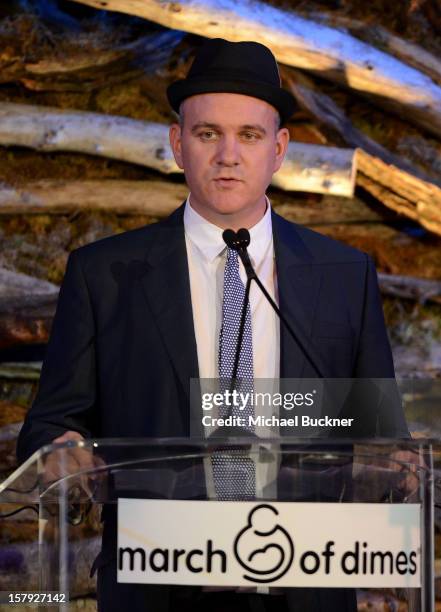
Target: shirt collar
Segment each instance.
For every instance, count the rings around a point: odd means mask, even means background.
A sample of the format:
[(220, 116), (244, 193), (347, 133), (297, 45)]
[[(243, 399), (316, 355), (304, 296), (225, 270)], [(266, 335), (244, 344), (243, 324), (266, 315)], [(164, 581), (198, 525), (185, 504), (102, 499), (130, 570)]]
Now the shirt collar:
[[(186, 235), (208, 261), (211, 262), (227, 248), (222, 237), (223, 230), (217, 226), (208, 221), (192, 208), (190, 200), (191, 193), (189, 193), (185, 202), (184, 217), (184, 227)], [(250, 245), (247, 249), (254, 266), (258, 266), (265, 255), (269, 244), (272, 240), (271, 204), (268, 197), (265, 195), (267, 206), (265, 213), (261, 220), (250, 229)]]

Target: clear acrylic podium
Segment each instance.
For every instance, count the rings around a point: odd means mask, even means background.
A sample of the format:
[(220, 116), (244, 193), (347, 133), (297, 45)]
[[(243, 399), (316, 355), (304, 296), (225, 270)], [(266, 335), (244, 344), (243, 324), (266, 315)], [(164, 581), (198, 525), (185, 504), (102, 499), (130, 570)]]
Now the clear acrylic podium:
[[(292, 566), (284, 574), (253, 581), (250, 586), (287, 589), (291, 579), (305, 588), (331, 588), (335, 569), (335, 583), (357, 590), (359, 600), (370, 592), (395, 597), (410, 611), (431, 612), (434, 608), (434, 499), (433, 454), (436, 443), (429, 440), (410, 441), (298, 439), (289, 437), (275, 440), (253, 440), (242, 438), (209, 441), (200, 439), (103, 439), (44, 446), (0, 485), (1, 525), (4, 543), (10, 529), (11, 540), (6, 547), (11, 554), (27, 556), (29, 565), (26, 570), (18, 561), (2, 578), (1, 591), (22, 592), (34, 591), (65, 594), (61, 601), (52, 601), (52, 607), (68, 610), (68, 602), (95, 590), (96, 575), (89, 574), (101, 548), (101, 510), (108, 528), (99, 560), (113, 559), (121, 565), (127, 548), (121, 549), (123, 535), (136, 540), (135, 523), (142, 516), (154, 535), (140, 535), (140, 541), (150, 555), (150, 568), (142, 574), (150, 584), (192, 584), (187, 569), (194, 570), (194, 584), (212, 584), (211, 577), (192, 560), (181, 574), (177, 563), (169, 578), (164, 563), (167, 537), (171, 538), (167, 520), (177, 529), (174, 517), (179, 517), (179, 537), (186, 537), (186, 546), (192, 546), (191, 538), (202, 537), (204, 516), (220, 516), (220, 525), (211, 519), (210, 543), (217, 545), (230, 537), (227, 531), (244, 507), (243, 525), (257, 507), (278, 515), (279, 527), (290, 541)], [(256, 480), (254, 497), (236, 494), (229, 501), (219, 501), (210, 468), (214, 457), (223, 457), (233, 465), (238, 456), (252, 462)], [(12, 535), (20, 524), (28, 524), (35, 523), (34, 540), (14, 543)], [(240, 548), (236, 540), (226, 547), (224, 555), (233, 555), (242, 581), (253, 553), (243, 563), (236, 553)], [(397, 549), (389, 550), (388, 534), (374, 533), (383, 516), (389, 517), (389, 526), (399, 540)], [(117, 508), (126, 518), (117, 539)], [(234, 585), (235, 576), (224, 571), (222, 584)], [(255, 575), (267, 575), (264, 560)], [(198, 515), (202, 517), (200, 525), (192, 525)], [(320, 529), (324, 530), (323, 541), (317, 540)], [(310, 516), (300, 524), (296, 516)], [(47, 603), (41, 602), (38, 609), (46, 609)], [(155, 545), (159, 553), (147, 549)], [(363, 523), (363, 516), (372, 517)], [(138, 556), (129, 562), (138, 563)]]

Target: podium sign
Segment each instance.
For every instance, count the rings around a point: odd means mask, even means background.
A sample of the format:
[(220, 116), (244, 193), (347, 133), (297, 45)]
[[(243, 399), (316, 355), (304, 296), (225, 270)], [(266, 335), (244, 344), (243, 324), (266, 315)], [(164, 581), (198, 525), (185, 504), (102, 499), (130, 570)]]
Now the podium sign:
[(344, 587), (384, 588), (395, 587), (421, 588), (421, 546), (420, 533), (421, 509), (419, 504), (321, 503), (233, 502), (128, 499), (118, 499), (118, 582), (136, 583), (217, 586)]

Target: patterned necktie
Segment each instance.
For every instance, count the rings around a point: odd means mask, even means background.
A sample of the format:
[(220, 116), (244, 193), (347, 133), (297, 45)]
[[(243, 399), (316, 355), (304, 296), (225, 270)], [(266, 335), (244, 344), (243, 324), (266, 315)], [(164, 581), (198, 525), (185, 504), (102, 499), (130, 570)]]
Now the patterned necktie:
[[(245, 287), (240, 277), (238, 252), (228, 248), (224, 276), (222, 319), (219, 341), (219, 365), (220, 393), (232, 389), (231, 385), (242, 310), (245, 294)], [(214, 452), (212, 456), (213, 475), (215, 487), (218, 499), (223, 500), (254, 499), (255, 494), (255, 465), (251, 458), (244, 456), (240, 449), (236, 451), (232, 449), (228, 455)], [(253, 392), (253, 353), (250, 303), (247, 307), (240, 355), (234, 389), (244, 394)], [(254, 407), (250, 396), (245, 408), (241, 411), (237, 405), (220, 407), (219, 417), (225, 417), (229, 415), (240, 417), (245, 420), (244, 429), (253, 432), (255, 427), (249, 423), (249, 416), (254, 416)]]

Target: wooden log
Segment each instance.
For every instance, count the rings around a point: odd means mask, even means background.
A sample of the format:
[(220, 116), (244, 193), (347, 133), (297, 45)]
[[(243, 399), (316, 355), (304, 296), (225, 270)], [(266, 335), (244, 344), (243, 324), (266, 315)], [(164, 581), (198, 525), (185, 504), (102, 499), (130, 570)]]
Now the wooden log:
[(19, 272), (9, 270), (0, 266), (0, 310), (3, 301), (11, 298), (27, 296), (31, 294), (35, 296), (57, 296), (59, 288), (55, 285), (45, 280), (38, 279)]
[(385, 163), (393, 165), (426, 181), (441, 185), (441, 180), (438, 172), (432, 174), (424, 171), (405, 158), (390, 151), (355, 127), (345, 113), (334, 101), (331, 97), (320, 91), (311, 79), (303, 73), (293, 69), (280, 66), (280, 73), (285, 86), (291, 91), (301, 108), (311, 114), (318, 123), (329, 128), (336, 135), (341, 138), (351, 147), (360, 148), (374, 156), (382, 159)]
[[(65, 111), (54, 108), (7, 103), (0, 103), (0, 144), (6, 146), (25, 146), (41, 151), (73, 151), (117, 159), (149, 167), (166, 174), (183, 172), (176, 164), (169, 142), (169, 129), (167, 125), (116, 116), (76, 111)], [(273, 185), (285, 190), (296, 190), (352, 197), (354, 191), (356, 168), (354, 150), (290, 142), (285, 159), (280, 169), (273, 177)]]
[(427, 301), (431, 301), (441, 303), (441, 281), (412, 277), (401, 275), (395, 275), (383, 273), (378, 273), (380, 288), (383, 294), (402, 298), (415, 300), (422, 304)]
[(26, 275), (0, 268), (0, 350), (19, 344), (38, 344), (47, 342), (54, 313), (59, 289), (56, 285), (43, 280), (33, 278)]
[[(26, 15), (27, 24), (22, 24), (23, 16), (11, 20), (6, 28), (0, 24), (0, 38), (2, 49), (0, 57), (0, 83), (19, 83), (28, 89), (36, 91), (88, 91), (152, 74), (165, 65), (177, 44), (182, 40), (185, 33), (167, 30), (154, 31), (128, 42), (121, 40), (126, 32), (121, 36), (116, 28), (110, 28), (99, 23), (92, 29), (83, 30), (79, 38), (77, 30), (58, 30), (54, 36), (57, 42), (57, 55), (49, 54), (49, 50), (42, 45), (36, 45), (31, 56), (27, 53), (28, 38), (23, 37), (23, 31), (28, 32), (31, 22), (33, 30), (46, 38), (49, 34), (37, 18)], [(149, 61), (145, 62), (147, 56)]]
[(271, 184), (281, 189), (289, 191), (298, 191), (320, 193), (352, 197), (354, 193), (356, 174), (356, 166), (354, 150), (328, 146), (315, 145), (295, 142), (290, 142), (286, 156), (278, 172), (273, 175)]
[(302, 16), (312, 21), (324, 24), (336, 29), (343, 30), (361, 40), (384, 51), (429, 76), (435, 82), (441, 85), (441, 61), (434, 55), (419, 45), (398, 36), (377, 23), (359, 20), (335, 12), (331, 13), (313, 11), (309, 11)]
[(30, 294), (10, 297), (2, 297), (0, 301), (0, 317), (6, 318), (14, 317), (14, 320), (20, 320), (20, 316), (29, 320), (37, 318), (38, 320), (42, 316), (51, 316), (55, 309), (58, 294), (48, 293), (50, 294), (34, 295)]
[(233, 0), (182, 0), (173, 4), (154, 0), (74, 0), (96, 8), (132, 14), (174, 29), (191, 32), (208, 38), (223, 37), (231, 41), (256, 40), (270, 47), (279, 62), (311, 71), (334, 82), (338, 82), (370, 98), (382, 107), (386, 107), (434, 134), (441, 135), (441, 88), (421, 72), (388, 54), (365, 43), (346, 33), (256, 0), (250, 0), (240, 6)]
[(167, 174), (180, 171), (170, 153), (167, 127), (161, 124), (136, 120), (124, 117), (77, 111), (67, 111), (48, 107), (6, 103), (0, 103), (0, 144), (6, 146), (18, 146), (29, 147), (39, 151), (71, 151), (107, 157), (146, 166)]
[(388, 164), (364, 151), (360, 150), (357, 153), (359, 172), (357, 176), (357, 183), (388, 207), (416, 221), (431, 232), (441, 235), (441, 188), (434, 184), (427, 182), (400, 169)]
[(355, 128), (339, 107), (327, 96), (314, 90), (309, 80), (301, 75), (290, 75), (287, 71), (283, 73), (285, 82), (302, 106), (310, 112), (321, 122), (329, 126), (344, 138), (347, 143), (360, 148), (357, 151), (357, 175), (356, 182), (386, 206), (416, 221), (432, 232), (441, 235), (441, 190), (432, 178), (409, 162), (390, 152)]
[[(31, 361), (33, 362), (0, 362), (0, 379), (31, 381), (38, 381), (40, 376), (42, 362)], [(3, 412), (3, 407), (0, 402), (0, 408)]]
[(77, 181), (49, 180), (43, 180), (30, 183), (22, 188), (15, 188), (6, 186), (0, 187), (0, 214), (27, 214), (40, 213), (65, 214), (82, 210), (94, 210), (107, 211), (119, 214), (129, 214), (150, 215), (154, 217), (164, 217), (177, 208), (188, 195), (188, 189), (185, 184), (171, 183), (166, 181), (96, 180)]

